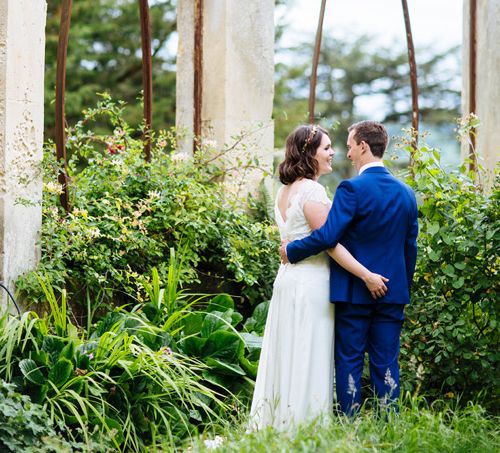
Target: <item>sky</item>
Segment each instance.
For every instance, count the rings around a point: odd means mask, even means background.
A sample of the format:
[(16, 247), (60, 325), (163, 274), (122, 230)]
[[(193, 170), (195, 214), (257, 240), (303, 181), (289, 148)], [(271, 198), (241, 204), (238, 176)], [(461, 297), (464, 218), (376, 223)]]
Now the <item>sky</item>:
[[(381, 44), (389, 44), (393, 42), (406, 42), (405, 31), (401, 0), (328, 0), (325, 8), (324, 33), (353, 33), (357, 35), (364, 33), (368, 33), (379, 37)], [(415, 47), (432, 45), (437, 50), (442, 50), (461, 43), (462, 37), (462, 24), (463, 4), (462, 0), (407, 0), (414, 42)], [(286, 8), (286, 22), (289, 26), (286, 35), (286, 40), (292, 42), (305, 33), (315, 33), (317, 26), (321, 2), (320, 0), (288, 0)], [(284, 12), (277, 8), (277, 15)]]

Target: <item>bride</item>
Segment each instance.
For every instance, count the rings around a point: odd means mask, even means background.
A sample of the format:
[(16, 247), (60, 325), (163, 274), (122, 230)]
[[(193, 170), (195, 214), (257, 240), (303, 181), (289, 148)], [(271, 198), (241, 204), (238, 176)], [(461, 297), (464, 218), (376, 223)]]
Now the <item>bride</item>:
[[(303, 421), (311, 419), (331, 409), (333, 404), (334, 345), (334, 307), (329, 301), (329, 258), (325, 252), (294, 264), (281, 264), (275, 282), (264, 334), (262, 349), (250, 415), (250, 429), (259, 429), (270, 426), (283, 430)], [(319, 228), (326, 220), (331, 203), (322, 185), (317, 182), (319, 176), (332, 172), (331, 162), (335, 153), (327, 131), (317, 125), (303, 125), (294, 130), (288, 137), (286, 143), (285, 159), (279, 166), (280, 181), (285, 185), (278, 191), (275, 208), (275, 215), (282, 239), (291, 241), (305, 237), (313, 230)], [(371, 272), (358, 262), (340, 243), (327, 253), (347, 270), (363, 280), (374, 298), (383, 296), (387, 289), (384, 283), (387, 279)]]

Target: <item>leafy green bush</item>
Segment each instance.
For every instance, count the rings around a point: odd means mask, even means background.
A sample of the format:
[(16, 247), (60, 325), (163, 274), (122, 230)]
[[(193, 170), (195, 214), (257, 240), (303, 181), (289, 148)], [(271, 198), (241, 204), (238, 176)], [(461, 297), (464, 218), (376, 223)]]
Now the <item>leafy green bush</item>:
[[(58, 194), (61, 190), (56, 177), (59, 169), (53, 157), (54, 147), (49, 143), (45, 148), (45, 176), (41, 244), (42, 258), (38, 271), (47, 274), (56, 289), (66, 288), (70, 299), (84, 304), (87, 296), (91, 300), (108, 300), (128, 299), (127, 295), (143, 296), (143, 281), (156, 266), (162, 280), (166, 278), (170, 247), (183, 252), (184, 267), (181, 282), (193, 284), (208, 277), (218, 283), (236, 282), (238, 291), (253, 303), (269, 297), (278, 260), (276, 250), (278, 239), (276, 228), (266, 221), (254, 221), (244, 209), (231, 201), (224, 193), (221, 181), (225, 170), (218, 165), (214, 155), (220, 156), (225, 153), (203, 146), (192, 159), (184, 159), (184, 154), (174, 154), (174, 133), (163, 131), (153, 137), (152, 162), (145, 162), (142, 141), (140, 132), (132, 130), (122, 119), (124, 107), (105, 97), (97, 108), (86, 111), (84, 119), (68, 132), (67, 151), (72, 157), (69, 164), (71, 211), (67, 216), (59, 206)], [(18, 279), (17, 287), (29, 302), (43, 299), (33, 272)], [(107, 117), (114, 129), (113, 136), (96, 136), (89, 128), (95, 119), (102, 116)]]
[(47, 413), (42, 406), (31, 402), (29, 397), (16, 392), (14, 384), (8, 384), (0, 379), (0, 450), (16, 452), (48, 452), (61, 453), (74, 451), (72, 445), (57, 435), (55, 428)]
[(410, 390), (423, 390), (431, 394), (444, 393), (451, 397), (456, 394), (462, 394), (468, 399), (480, 394), (491, 399), (500, 383), (498, 362), (499, 356), (499, 324), (500, 302), (499, 295), (500, 205), (500, 181), (498, 175), (490, 192), (483, 189), (473, 174), (466, 173), (465, 163), (458, 172), (446, 172), (441, 168), (438, 151), (423, 147), (415, 155), (415, 179), (408, 182), (415, 188), (419, 202), (420, 233), (418, 239), (419, 254), (412, 292), (412, 304), (406, 309), (407, 317), (402, 339), (403, 383)]
[(196, 430), (199, 425), (211, 421), (224, 406), (213, 391), (202, 383), (202, 374), (209, 369), (201, 362), (172, 350), (171, 342), (183, 315), (183, 309), (173, 310), (165, 325), (157, 326), (151, 323), (139, 312), (113, 311), (90, 330), (81, 332), (69, 321), (64, 293), (59, 303), (51, 287), (40, 280), (51, 311), (50, 318), (40, 318), (32, 312), (25, 313), (20, 319), (4, 315), (0, 320), (0, 378), (16, 383), (22, 393), (30, 395), (34, 402), (44, 405), (53, 423), (63, 423), (67, 429), (63, 432), (73, 441), (82, 442), (89, 448), (95, 437), (109, 439), (115, 449), (127, 451), (141, 451), (160, 437), (170, 439), (171, 446)]

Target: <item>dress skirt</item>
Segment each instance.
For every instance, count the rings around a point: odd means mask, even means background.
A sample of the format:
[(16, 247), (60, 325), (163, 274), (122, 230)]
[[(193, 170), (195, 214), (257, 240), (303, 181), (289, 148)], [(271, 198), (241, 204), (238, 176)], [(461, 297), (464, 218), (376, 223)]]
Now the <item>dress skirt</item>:
[(281, 265), (275, 281), (265, 329), (261, 354), (250, 416), (250, 429), (261, 429), (270, 425), (279, 430), (286, 430), (298, 423), (312, 419), (323, 413), (331, 411), (333, 402), (334, 368), (334, 307), (329, 301), (329, 265), (327, 256), (322, 254), (299, 263)]

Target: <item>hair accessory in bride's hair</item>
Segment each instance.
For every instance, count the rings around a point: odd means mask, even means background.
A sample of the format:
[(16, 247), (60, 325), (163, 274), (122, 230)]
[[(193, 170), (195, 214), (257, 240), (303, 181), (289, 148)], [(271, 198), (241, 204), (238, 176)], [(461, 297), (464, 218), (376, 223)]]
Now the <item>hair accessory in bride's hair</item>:
[(312, 124), (311, 130), (303, 146), (302, 150), (304, 153), (306, 149), (310, 144), (314, 138), (318, 129), (318, 126), (314, 124), (313, 126)]

